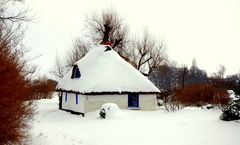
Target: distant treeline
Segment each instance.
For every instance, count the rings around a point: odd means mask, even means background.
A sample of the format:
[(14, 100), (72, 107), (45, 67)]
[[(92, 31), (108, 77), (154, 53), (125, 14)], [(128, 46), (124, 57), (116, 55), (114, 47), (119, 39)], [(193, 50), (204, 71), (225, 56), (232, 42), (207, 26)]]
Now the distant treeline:
[(182, 106), (200, 106), (208, 104), (214, 104), (222, 106), (228, 104), (228, 97), (227, 90), (233, 90), (236, 94), (240, 94), (240, 74), (229, 75), (224, 78), (225, 69), (222, 65), (216, 74), (215, 72), (212, 76), (208, 76), (206, 72), (198, 67), (196, 64), (196, 60), (193, 60), (192, 66), (189, 68), (185, 66), (181, 67), (177, 67), (176, 65), (167, 65), (169, 64), (162, 65), (155, 69), (151, 75), (149, 76), (151, 80), (158, 88), (162, 90), (161, 94), (158, 95), (158, 99), (163, 99), (165, 104), (170, 105), (165, 107), (170, 110), (174, 110)]

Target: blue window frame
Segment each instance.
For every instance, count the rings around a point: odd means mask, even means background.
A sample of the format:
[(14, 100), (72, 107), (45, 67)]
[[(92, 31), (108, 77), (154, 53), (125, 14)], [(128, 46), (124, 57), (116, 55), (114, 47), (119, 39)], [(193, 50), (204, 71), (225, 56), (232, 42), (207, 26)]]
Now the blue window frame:
[(81, 76), (80, 70), (79, 69), (77, 65), (74, 65), (72, 71), (71, 79), (72, 77), (72, 79), (76, 78), (80, 78)]
[(128, 96), (128, 107), (137, 108), (139, 108), (139, 94), (137, 93), (129, 93)]
[(65, 92), (65, 102), (67, 102), (67, 92)]
[(76, 104), (78, 104), (78, 94), (76, 94)]

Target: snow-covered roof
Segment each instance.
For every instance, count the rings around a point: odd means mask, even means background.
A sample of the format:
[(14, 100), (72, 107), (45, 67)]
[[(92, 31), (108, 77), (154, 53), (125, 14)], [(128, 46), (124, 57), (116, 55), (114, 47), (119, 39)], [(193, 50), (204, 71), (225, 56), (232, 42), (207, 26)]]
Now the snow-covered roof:
[(91, 49), (83, 58), (76, 62), (80, 71), (82, 77), (78, 78), (71, 79), (72, 70), (67, 73), (60, 81), (56, 89), (62, 90), (83, 93), (121, 93), (128, 92), (151, 93), (158, 93), (160, 92), (158, 88), (135, 68), (119, 56), (117, 52), (112, 49), (106, 52), (107, 46), (99, 45), (101, 46), (96, 46)]

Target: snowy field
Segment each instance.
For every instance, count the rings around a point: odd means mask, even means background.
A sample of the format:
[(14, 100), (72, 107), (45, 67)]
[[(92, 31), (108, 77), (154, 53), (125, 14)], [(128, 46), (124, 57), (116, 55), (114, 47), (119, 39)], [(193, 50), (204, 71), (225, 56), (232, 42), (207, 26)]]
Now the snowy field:
[(123, 110), (121, 114), (117, 117), (102, 119), (99, 116), (99, 111), (87, 113), (85, 117), (74, 115), (67, 112), (58, 110), (58, 98), (55, 98), (37, 101), (37, 109), (38, 113), (35, 117), (32, 130), (32, 145), (240, 145), (240, 122), (226, 122), (218, 120), (221, 113), (221, 110), (216, 109), (210, 110), (188, 107), (177, 112), (153, 111), (145, 111)]

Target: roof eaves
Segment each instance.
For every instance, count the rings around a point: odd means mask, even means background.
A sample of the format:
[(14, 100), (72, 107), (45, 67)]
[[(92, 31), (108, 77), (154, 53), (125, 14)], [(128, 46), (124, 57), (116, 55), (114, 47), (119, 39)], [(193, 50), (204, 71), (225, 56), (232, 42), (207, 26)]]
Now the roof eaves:
[(104, 95), (119, 94), (127, 94), (132, 93), (147, 94), (159, 94), (162, 92), (157, 92), (151, 91), (147, 92), (143, 92), (139, 91), (141, 92), (133, 91), (121, 91), (123, 92), (114, 91), (110, 92), (110, 91), (94, 92), (82, 92), (70, 90), (58, 89), (57, 88), (56, 92), (61, 92), (76, 93), (86, 95)]

